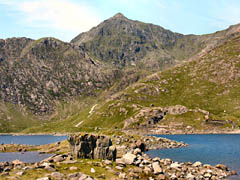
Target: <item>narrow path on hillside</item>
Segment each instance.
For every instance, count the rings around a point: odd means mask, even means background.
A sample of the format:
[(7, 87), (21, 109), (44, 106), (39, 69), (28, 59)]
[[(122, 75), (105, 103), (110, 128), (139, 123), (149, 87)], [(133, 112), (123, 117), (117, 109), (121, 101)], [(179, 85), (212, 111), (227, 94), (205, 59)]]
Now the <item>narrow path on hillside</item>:
[(93, 112), (95, 107), (98, 105), (96, 103), (91, 109), (89, 112), (89, 116), (88, 117), (92, 115)]
[(75, 127), (79, 127), (83, 122), (84, 121), (80, 121), (76, 126), (75, 124)]

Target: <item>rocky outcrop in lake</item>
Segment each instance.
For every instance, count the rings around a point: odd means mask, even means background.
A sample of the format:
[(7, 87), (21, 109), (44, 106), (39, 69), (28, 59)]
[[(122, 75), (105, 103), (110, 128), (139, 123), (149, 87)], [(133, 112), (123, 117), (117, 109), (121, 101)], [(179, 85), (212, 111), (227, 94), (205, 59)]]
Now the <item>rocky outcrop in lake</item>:
[(115, 160), (116, 158), (117, 151), (115, 147), (115, 146), (112, 145), (112, 142), (110, 138), (106, 136), (101, 136), (88, 134), (85, 134), (81, 135), (71, 135), (68, 139), (68, 140), (70, 144), (70, 150), (73, 156), (77, 157), (78, 158), (100, 159), (102, 159)]

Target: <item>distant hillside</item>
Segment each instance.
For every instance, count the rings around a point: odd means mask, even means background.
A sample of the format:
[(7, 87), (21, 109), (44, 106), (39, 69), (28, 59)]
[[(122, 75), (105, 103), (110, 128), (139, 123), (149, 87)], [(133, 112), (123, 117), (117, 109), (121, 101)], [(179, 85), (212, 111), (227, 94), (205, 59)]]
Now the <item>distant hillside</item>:
[[(68, 118), (61, 122), (62, 127), (56, 127), (55, 131), (80, 131), (78, 130), (92, 131), (96, 128), (103, 130), (107, 130), (115, 127), (122, 128), (140, 128), (146, 126), (149, 120), (155, 117), (159, 117), (159, 121), (154, 126), (163, 125), (175, 128), (185, 129), (189, 128), (193, 130), (211, 130), (215, 128), (238, 128), (240, 124), (240, 35), (213, 49), (203, 56), (191, 61), (170, 69), (163, 72), (156, 73), (130, 86), (125, 90), (114, 95), (110, 98), (99, 101), (91, 105), (84, 110)], [(41, 127), (42, 130), (50, 131), (56, 124), (51, 123)], [(40, 128), (30, 129), (28, 132), (40, 131)], [(166, 112), (164, 115), (160, 112)]]

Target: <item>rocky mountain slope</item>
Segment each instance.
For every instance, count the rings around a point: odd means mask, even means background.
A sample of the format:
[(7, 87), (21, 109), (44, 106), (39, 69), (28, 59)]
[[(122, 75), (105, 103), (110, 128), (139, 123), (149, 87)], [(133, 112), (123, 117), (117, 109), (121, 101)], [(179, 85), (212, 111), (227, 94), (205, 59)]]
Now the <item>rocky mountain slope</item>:
[[(34, 40), (26, 38), (10, 38), (5, 40), (0, 40), (0, 114), (1, 132), (17, 131), (33, 125), (45, 122), (40, 119), (56, 119), (60, 120), (66, 116), (68, 116), (85, 106), (80, 102), (86, 97), (95, 97), (104, 90), (111, 87), (112, 92), (118, 91), (139, 79), (143, 76), (144, 72), (129, 69), (125, 71), (120, 70), (109, 65), (89, 57), (87, 53), (80, 48), (72, 44), (63, 42), (54, 38), (43, 38), (38, 40)], [(64, 108), (66, 104), (69, 109), (65, 112)], [(89, 103), (84, 101), (85, 105)]]
[(35, 41), (23, 38), (24, 39), (9, 39), (1, 41), (1, 50), (0, 82), (1, 86), (0, 91), (0, 99), (6, 102), (10, 102), (22, 106), (27, 106), (32, 111), (36, 113), (41, 113), (54, 111), (52, 105), (55, 99), (56, 100), (78, 95), (84, 95), (93, 94), (95, 90), (103, 89), (113, 84), (113, 80), (117, 78), (118, 72), (113, 69), (106, 69), (105, 65), (92, 60), (85, 52), (71, 45), (52, 38), (45, 38)]
[(230, 38), (234, 34), (239, 31), (239, 26), (233, 26), (226, 30), (217, 32), (213, 34), (203, 35), (200, 36), (196, 35), (185, 35), (173, 32), (156, 25), (131, 20), (119, 13), (111, 18), (103, 22), (89, 31), (78, 35), (71, 42), (81, 47), (89, 53), (91, 57), (122, 67), (135, 67), (147, 69), (152, 71), (161, 70), (187, 59), (195, 55), (204, 50), (205, 51), (213, 47), (217, 44)]
[[(212, 52), (214, 48), (238, 36), (240, 29), (239, 25), (232, 26), (226, 30), (207, 35), (198, 36), (175, 33), (158, 26), (128, 19), (121, 14), (117, 14), (99, 25), (88, 32), (84, 33), (73, 39), (71, 43), (66, 43), (54, 38), (44, 38), (37, 40), (25, 38), (12, 38), (0, 41), (0, 121), (1, 125), (0, 132), (18, 131), (36, 125), (47, 131), (53, 131), (57, 128), (62, 131), (76, 131), (85, 126), (86, 130), (96, 127), (108, 128), (113, 126), (124, 127), (135, 125), (140, 123), (135, 121), (133, 115), (141, 119), (148, 114), (154, 114), (160, 110), (157, 116), (161, 117), (166, 109), (155, 109), (149, 113), (144, 113), (153, 110), (144, 108), (151, 104), (155, 104), (160, 94), (148, 95), (149, 87), (145, 88), (146, 84), (152, 84), (152, 80), (147, 83), (143, 81), (139, 84), (131, 85), (155, 71), (162, 70), (186, 60), (194, 59), (195, 63)], [(182, 105), (194, 110), (195, 106), (186, 103), (193, 100), (192, 94), (200, 90), (191, 88), (193, 92), (189, 94), (189, 98), (181, 102), (171, 103), (173, 99), (177, 99), (174, 95), (164, 96), (163, 104), (156, 103), (161, 107), (178, 105)], [(143, 87), (129, 98), (127, 91), (120, 92), (130, 85), (128, 89), (136, 86)], [(190, 87), (187, 80), (185, 88), (174, 83), (172, 89), (180, 94), (182, 88), (186, 91)], [(124, 99), (122, 108), (122, 102), (115, 104), (109, 103), (115, 99), (120, 100)], [(133, 103), (141, 94), (142, 103)], [(199, 108), (210, 111), (213, 105), (203, 108)], [(165, 87), (158, 92), (170, 92)], [(173, 69), (169, 69), (162, 74), (166, 74)], [(59, 122), (63, 123), (62, 126), (56, 126)], [(195, 68), (187, 70), (193, 73)], [(221, 68), (216, 70), (216, 73), (220, 73)], [(99, 112), (94, 116), (95, 110)], [(167, 81), (167, 77), (161, 81)], [(172, 74), (170, 78), (175, 78)], [(197, 87), (201, 85), (196, 83)]]
[[(21, 119), (29, 119), (24, 113), (25, 111), (31, 114), (36, 114), (41, 115), (52, 114), (56, 109), (56, 102), (69, 101), (75, 97), (95, 95), (100, 91), (112, 86), (115, 82), (116, 79), (120, 77), (120, 72), (114, 68), (110, 68), (102, 63), (93, 60), (83, 51), (77, 47), (68, 43), (65, 43), (53, 38), (43, 38), (35, 41), (25, 38), (13, 38), (0, 41), (0, 99), (3, 104), (0, 109), (1, 113), (0, 117), (1, 123), (1, 127), (8, 127), (6, 130), (13, 126), (12, 129), (19, 129), (16, 126), (21, 125), (21, 123), (14, 123)], [(16, 111), (21, 112), (17, 115), (5, 112), (11, 111), (5, 103), (15, 104)], [(24, 127), (31, 125), (34, 118), (30, 118), (25, 125)]]
[[(162, 72), (155, 73), (130, 86), (123, 91), (113, 95), (109, 98), (98, 102), (90, 106), (84, 110), (66, 119), (60, 123), (62, 125), (55, 131), (82, 131), (107, 130), (115, 128), (134, 129), (154, 128), (157, 127), (159, 133), (168, 132), (200, 132), (225, 130), (239, 127), (240, 123), (239, 119), (240, 115), (240, 95), (239, 91), (240, 85), (240, 35), (211, 50), (206, 54), (191, 61)], [(42, 130), (50, 131), (55, 125), (55, 123), (51, 123), (35, 129), (31, 129), (27, 132), (32, 132)]]

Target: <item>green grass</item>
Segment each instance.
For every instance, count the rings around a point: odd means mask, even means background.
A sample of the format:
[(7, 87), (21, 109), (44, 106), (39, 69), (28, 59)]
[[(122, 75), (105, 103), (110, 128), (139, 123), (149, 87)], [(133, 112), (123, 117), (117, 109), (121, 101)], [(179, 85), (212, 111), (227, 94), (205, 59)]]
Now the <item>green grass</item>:
[(204, 123), (204, 115), (202, 113), (198, 112), (197, 113), (193, 112), (189, 112), (179, 115), (167, 115), (162, 122), (162, 124), (167, 125), (174, 123), (178, 124), (178, 123), (182, 124), (181, 128), (187, 128), (185, 127), (190, 126), (194, 128), (195, 129), (203, 129), (202, 123)]
[[(114, 178), (114, 179), (118, 178), (118, 176), (115, 172), (119, 172), (119, 170), (115, 169), (116, 165), (113, 161), (113, 165), (109, 165), (114, 171), (114, 172), (107, 170), (105, 165), (103, 165), (102, 160), (81, 159), (77, 159), (78, 162), (73, 164), (58, 164), (54, 163), (55, 167), (57, 171), (63, 174), (67, 177), (68, 174), (79, 172), (90, 176), (100, 180), (105, 179), (110, 179)], [(34, 180), (38, 178), (45, 177), (51, 177), (51, 172), (48, 171), (44, 169), (38, 169), (26, 170), (24, 174), (24, 175), (16, 177), (16, 173), (20, 171), (21, 170), (14, 169), (16, 170), (11, 171), (9, 176), (2, 176), (1, 175), (0, 180), (5, 180), (9, 179), (10, 176), (13, 177), (23, 180)], [(143, 174), (139, 174), (139, 178), (143, 180), (147, 180), (150, 176), (153, 177), (155, 176), (152, 174), (147, 175), (142, 173)], [(122, 171), (128, 173), (129, 168), (134, 168), (134, 166), (128, 165)], [(76, 167), (79, 169), (77, 170), (72, 170), (72, 172), (69, 168), (72, 167)], [(91, 173), (91, 168), (95, 169), (96, 173)], [(104, 175), (104, 178), (101, 178), (102, 175)]]
[[(98, 166), (100, 163), (101, 165), (101, 160), (82, 159), (78, 159), (78, 162), (74, 164), (58, 164), (54, 163), (55, 167), (58, 171), (66, 176), (69, 174), (79, 172), (92, 176), (92, 177), (96, 178), (103, 174), (105, 175), (106, 179), (116, 178), (117, 176), (109, 171), (103, 167)], [(24, 180), (26, 179), (31, 180), (35, 180), (35, 179), (48, 176), (50, 177), (52, 176), (48, 175), (52, 173), (44, 169), (35, 169), (31, 170), (27, 170), (24, 175), (19, 178)], [(9, 173), (12, 176), (17, 176), (14, 174), (20, 170), (15, 170)], [(69, 170), (70, 167), (74, 167), (73, 166), (78, 168), (78, 170), (72, 170), (74, 171)], [(96, 172), (95, 174), (91, 173), (91, 168), (94, 168)], [(1, 180), (9, 179), (6, 177), (2, 176), (4, 177), (0, 177)], [(117, 166), (114, 163), (113, 167)], [(97, 178), (100, 179), (104, 179), (102, 178)]]
[(17, 132), (21, 131), (21, 130), (31, 126), (35, 126), (39, 124), (41, 124), (42, 121), (36, 116), (35, 116), (28, 111), (20, 108), (16, 105), (14, 105), (10, 103), (6, 103), (0, 102), (0, 132), (3, 133)]

